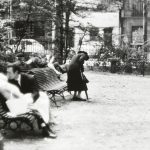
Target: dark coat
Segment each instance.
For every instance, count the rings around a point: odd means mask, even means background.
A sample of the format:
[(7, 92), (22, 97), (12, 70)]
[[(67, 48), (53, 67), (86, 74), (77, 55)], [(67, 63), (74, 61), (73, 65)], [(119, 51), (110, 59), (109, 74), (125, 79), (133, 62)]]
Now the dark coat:
[(67, 71), (68, 80), (67, 78), (68, 90), (71, 91), (83, 91), (87, 90), (87, 86), (85, 82), (83, 81), (82, 77), (81, 72), (85, 71), (84, 70), (83, 66), (84, 62), (83, 60), (80, 60), (81, 54), (78, 54), (74, 56), (73, 57), (68, 67), (68, 73)]
[(17, 86), (23, 94), (30, 93), (32, 93), (34, 101), (35, 100), (39, 97), (39, 91), (35, 83), (35, 79), (34, 79), (33, 75), (31, 75), (23, 73), (24, 74), (21, 74), (20, 84), (19, 86), (18, 81), (13, 80), (9, 80), (9, 84), (10, 83)]

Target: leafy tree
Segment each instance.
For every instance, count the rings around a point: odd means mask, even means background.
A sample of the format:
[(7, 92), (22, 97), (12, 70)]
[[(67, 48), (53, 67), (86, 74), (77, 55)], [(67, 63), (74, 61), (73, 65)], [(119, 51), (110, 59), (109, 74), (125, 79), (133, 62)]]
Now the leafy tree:
[[(48, 22), (48, 26), (52, 29), (52, 22), (54, 22), (55, 26), (55, 38), (54, 42), (55, 46), (55, 53), (57, 60), (61, 63), (67, 58), (69, 51), (70, 47), (69, 43), (70, 37), (70, 27), (71, 15), (72, 13), (79, 16), (83, 16), (81, 12), (83, 10), (94, 9), (99, 11), (100, 5), (96, 4), (95, 3), (94, 1), (90, 2), (85, 2), (85, 0), (81, 1), (77, 0), (12, 0), (12, 11), (13, 9), (11, 16), (15, 20), (17, 21), (18, 26), (16, 26), (16, 23), (9, 24), (17, 34), (16, 33), (17, 39), (17, 45), (19, 45), (21, 40), (27, 36), (29, 36), (28, 29), (30, 22), (31, 21), (35, 18), (40, 19), (38, 18), (43, 18)], [(84, 36), (80, 38), (80, 47), (81, 47)], [(116, 1), (117, 2), (120, 0)], [(105, 10), (105, 5), (104, 8)]]
[(12, 12), (11, 16), (15, 22), (13, 25), (13, 30), (15, 31), (17, 39), (17, 48), (20, 43), (20, 41), (24, 38), (28, 36), (30, 36), (28, 30), (28, 29), (30, 25), (31, 21), (36, 20), (45, 19), (49, 24), (50, 27), (53, 19), (54, 5), (54, 4), (53, 0), (21, 0), (23, 1), (17, 0), (12, 0)]

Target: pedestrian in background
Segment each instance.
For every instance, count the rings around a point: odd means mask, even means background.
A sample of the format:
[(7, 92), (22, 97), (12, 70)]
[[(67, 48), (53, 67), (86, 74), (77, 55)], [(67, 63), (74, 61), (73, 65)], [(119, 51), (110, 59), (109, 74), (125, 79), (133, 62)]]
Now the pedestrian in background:
[(74, 95), (72, 100), (86, 100), (81, 97), (81, 92), (83, 91), (87, 91), (87, 87), (85, 79), (85, 76), (83, 76), (84, 68), (83, 64), (84, 64), (85, 61), (89, 59), (89, 57), (87, 53), (83, 51), (79, 51), (78, 54), (73, 56), (70, 63), (68, 67), (67, 76), (68, 91), (74, 91)]

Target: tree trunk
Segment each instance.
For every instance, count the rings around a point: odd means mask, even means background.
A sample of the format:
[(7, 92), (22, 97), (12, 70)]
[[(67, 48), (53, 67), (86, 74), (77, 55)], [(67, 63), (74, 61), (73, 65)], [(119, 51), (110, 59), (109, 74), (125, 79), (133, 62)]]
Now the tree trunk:
[(56, 0), (56, 18), (55, 25), (56, 23), (55, 34), (55, 49), (54, 54), (56, 58), (56, 62), (57, 60), (61, 65), (63, 62), (63, 58), (64, 42), (64, 35), (63, 20), (63, 0)]
[(67, 50), (70, 49), (69, 40), (69, 30), (70, 30), (69, 26), (70, 12), (69, 4), (66, 4), (66, 10), (65, 17), (66, 15), (65, 20), (65, 54), (64, 63), (65, 63), (68, 56), (69, 51)]

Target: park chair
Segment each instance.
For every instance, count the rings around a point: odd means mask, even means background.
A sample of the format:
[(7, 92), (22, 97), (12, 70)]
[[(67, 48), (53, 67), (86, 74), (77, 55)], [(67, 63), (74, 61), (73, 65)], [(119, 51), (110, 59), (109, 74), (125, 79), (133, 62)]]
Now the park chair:
[(32, 69), (29, 73), (33, 74), (35, 79), (35, 83), (38, 87), (38, 89), (43, 91), (47, 92), (47, 93), (49, 97), (56, 106), (58, 106), (56, 102), (56, 98), (55, 100), (56, 95), (58, 95), (62, 97), (64, 100), (65, 98), (63, 93), (66, 91), (67, 91), (67, 86), (66, 82), (60, 80), (58, 76), (53, 69), (47, 68), (34, 68), (36, 69)]

